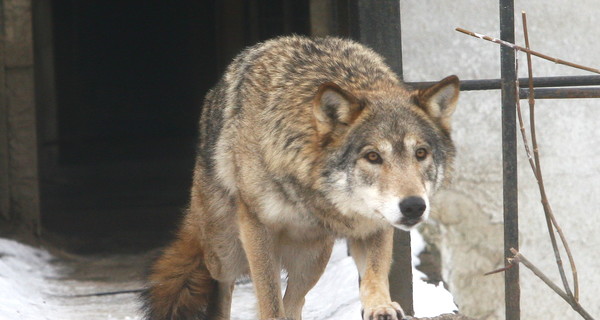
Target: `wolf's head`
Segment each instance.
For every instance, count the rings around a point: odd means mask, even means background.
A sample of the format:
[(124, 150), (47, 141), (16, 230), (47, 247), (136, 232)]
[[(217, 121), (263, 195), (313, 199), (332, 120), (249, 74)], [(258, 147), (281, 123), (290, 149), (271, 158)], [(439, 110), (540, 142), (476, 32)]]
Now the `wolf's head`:
[(407, 230), (426, 219), (429, 213), (429, 197), (448, 179), (454, 154), (454, 147), (450, 137), (450, 118), (455, 108), (459, 92), (459, 79), (455, 76), (450, 76), (429, 88), (409, 92), (395, 86), (376, 91), (350, 92), (333, 83), (323, 84), (315, 97), (313, 108), (316, 126), (324, 153), (324, 166), (321, 175), (326, 195), (343, 215), (360, 215), (375, 219), (384, 219), (396, 227)]

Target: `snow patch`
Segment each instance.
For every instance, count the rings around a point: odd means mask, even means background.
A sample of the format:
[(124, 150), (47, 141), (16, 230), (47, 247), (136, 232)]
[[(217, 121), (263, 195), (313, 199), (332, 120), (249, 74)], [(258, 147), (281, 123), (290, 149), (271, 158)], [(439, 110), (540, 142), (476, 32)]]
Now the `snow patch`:
[[(93, 292), (96, 285), (92, 281), (73, 280), (68, 278), (68, 272), (53, 261), (54, 257), (45, 250), (33, 248), (11, 240), (0, 239), (0, 319), (29, 319), (33, 320), (52, 319), (117, 319), (138, 320), (143, 318), (139, 310), (140, 303), (135, 294), (109, 296), (90, 297), (83, 300), (70, 298), (67, 296), (83, 292)], [(346, 241), (337, 241), (334, 247), (332, 256), (324, 274), (314, 288), (307, 295), (302, 317), (306, 320), (360, 320), (360, 304), (358, 292), (358, 274), (352, 258), (347, 255)], [(422, 281), (424, 274), (413, 268), (414, 307), (417, 317), (429, 317), (457, 310), (450, 293), (441, 285), (435, 286)], [(256, 299), (250, 281), (240, 281), (234, 290), (232, 320), (256, 319)], [(417, 256), (426, 246), (419, 232), (412, 231), (413, 266), (419, 264)], [(285, 286), (285, 273), (281, 279)]]

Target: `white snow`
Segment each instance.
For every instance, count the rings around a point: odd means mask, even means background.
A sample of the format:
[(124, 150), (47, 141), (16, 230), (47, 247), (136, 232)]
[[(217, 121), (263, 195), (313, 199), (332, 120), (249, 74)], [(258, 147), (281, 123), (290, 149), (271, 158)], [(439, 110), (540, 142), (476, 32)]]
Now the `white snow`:
[[(125, 319), (132, 320), (141, 319), (138, 300), (136, 294), (128, 294), (75, 298), (68, 296), (76, 294), (140, 288), (142, 283), (135, 279), (119, 283), (102, 281), (95, 281), (92, 274), (85, 280), (74, 280), (69, 278), (69, 270), (60, 263), (47, 251), (30, 247), (11, 240), (0, 239), (0, 320), (23, 319), (30, 320), (55, 319), (59, 320), (80, 319)], [(323, 276), (307, 296), (303, 316), (304, 320), (321, 320), (325, 319), (338, 320), (360, 320), (360, 304), (358, 296), (358, 276), (352, 258), (348, 256), (345, 242), (339, 241), (335, 246), (331, 259)], [(414, 305), (417, 317), (429, 317), (457, 310), (451, 295), (440, 285), (436, 286), (428, 284), (420, 279), (425, 276), (413, 268), (414, 280)], [(256, 319), (256, 301), (250, 281), (241, 280), (234, 291), (232, 320)], [(424, 249), (424, 243), (418, 232), (412, 232), (413, 252), (418, 253)], [(419, 262), (413, 257), (413, 264)]]
[(420, 262), (418, 256), (425, 248), (425, 242), (419, 231), (411, 230), (411, 244), (413, 271), (413, 300), (415, 315), (417, 317), (432, 317), (446, 313), (452, 313), (459, 309), (454, 303), (451, 293), (446, 290), (441, 282), (436, 285), (430, 284), (422, 280), (426, 278), (425, 274), (415, 268)]

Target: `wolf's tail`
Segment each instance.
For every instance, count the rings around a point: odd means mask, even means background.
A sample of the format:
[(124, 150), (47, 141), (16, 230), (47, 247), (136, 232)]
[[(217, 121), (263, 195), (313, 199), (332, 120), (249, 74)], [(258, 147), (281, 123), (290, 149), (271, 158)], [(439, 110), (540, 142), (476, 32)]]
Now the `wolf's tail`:
[(150, 287), (141, 295), (144, 302), (144, 311), (148, 320), (181, 320), (186, 319), (203, 320), (211, 318), (213, 312), (209, 306), (214, 305), (218, 289), (217, 282), (211, 276), (205, 264), (203, 250), (199, 242), (195, 239), (181, 237), (169, 246), (153, 266), (149, 279)]

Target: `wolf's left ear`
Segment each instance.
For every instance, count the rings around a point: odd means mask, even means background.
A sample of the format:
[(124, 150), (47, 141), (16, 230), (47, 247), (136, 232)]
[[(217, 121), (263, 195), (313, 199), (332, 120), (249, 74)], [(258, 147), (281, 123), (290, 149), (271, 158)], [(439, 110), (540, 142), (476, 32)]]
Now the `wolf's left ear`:
[(341, 88), (336, 83), (328, 82), (321, 85), (318, 90), (313, 101), (313, 112), (317, 129), (320, 135), (328, 134), (334, 131), (339, 131), (344, 130), (350, 126), (358, 117), (362, 110), (359, 100), (351, 93)]
[(418, 90), (416, 96), (418, 105), (425, 110), (430, 117), (439, 122), (442, 128), (447, 131), (450, 131), (450, 119), (456, 107), (459, 94), (459, 87), (460, 85), (458, 76), (453, 75), (445, 78), (436, 84), (428, 88)]

